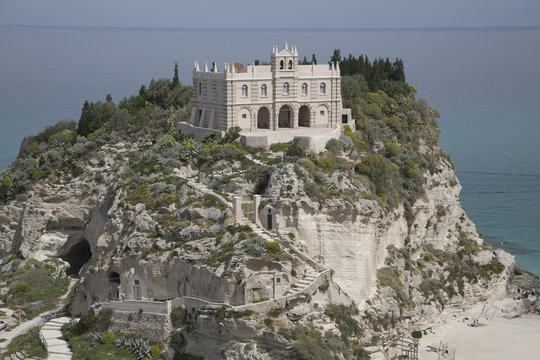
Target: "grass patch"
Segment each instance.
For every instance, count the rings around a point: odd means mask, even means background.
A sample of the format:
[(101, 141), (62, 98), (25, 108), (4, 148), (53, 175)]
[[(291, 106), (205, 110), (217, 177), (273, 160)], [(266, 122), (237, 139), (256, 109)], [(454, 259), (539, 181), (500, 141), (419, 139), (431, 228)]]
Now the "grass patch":
[(85, 334), (69, 337), (69, 343), (73, 352), (73, 360), (99, 360), (104, 359), (133, 360), (137, 358), (128, 350), (116, 346), (111, 343), (105, 344), (101, 343), (93, 344), (86, 333)]
[(39, 338), (38, 331), (38, 327), (33, 328), (25, 334), (16, 337), (9, 343), (7, 347), (8, 351), (4, 354), (5, 358), (17, 351), (23, 351), (31, 357), (35, 357), (45, 359), (47, 358), (47, 351)]
[(6, 297), (6, 302), (7, 306), (13, 309), (22, 308), (27, 314), (27, 319), (31, 319), (41, 313), (55, 308), (56, 298), (66, 293), (70, 282), (69, 278), (54, 278), (55, 267), (49, 264), (45, 264), (33, 259), (29, 259), (26, 265), (13, 274), (9, 274), (8, 284), (10, 285), (10, 289)]

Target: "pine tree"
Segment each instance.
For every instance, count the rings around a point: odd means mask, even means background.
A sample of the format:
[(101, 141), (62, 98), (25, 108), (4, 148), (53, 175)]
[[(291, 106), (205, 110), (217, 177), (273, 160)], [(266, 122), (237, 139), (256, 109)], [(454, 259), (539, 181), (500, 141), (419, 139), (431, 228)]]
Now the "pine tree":
[(312, 53), (312, 64), (316, 64), (315, 65), (317, 64), (317, 60), (314, 53), (313, 55)]

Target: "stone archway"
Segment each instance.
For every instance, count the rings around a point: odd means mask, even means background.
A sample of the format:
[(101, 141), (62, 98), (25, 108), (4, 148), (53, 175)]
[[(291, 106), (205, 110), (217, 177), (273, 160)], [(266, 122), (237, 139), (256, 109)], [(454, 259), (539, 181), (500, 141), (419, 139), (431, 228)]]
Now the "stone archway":
[(292, 128), (293, 126), (292, 120), (293, 118), (293, 108), (289, 105), (284, 105), (280, 108), (279, 112), (278, 121), (278, 127), (281, 128)]
[(304, 105), (300, 107), (298, 117), (298, 126), (303, 127), (310, 127), (311, 125), (311, 112), (309, 106), (305, 105)]
[(263, 106), (258, 110), (257, 119), (257, 128), (262, 129), (270, 129), (270, 112), (268, 108)]

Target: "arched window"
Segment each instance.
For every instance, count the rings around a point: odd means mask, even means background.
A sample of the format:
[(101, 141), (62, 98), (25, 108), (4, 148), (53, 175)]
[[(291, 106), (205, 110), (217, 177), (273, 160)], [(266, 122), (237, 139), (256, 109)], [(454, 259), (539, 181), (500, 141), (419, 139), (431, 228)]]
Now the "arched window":
[(325, 95), (326, 93), (326, 85), (325, 83), (321, 83), (320, 86), (320, 93), (321, 95)]
[(280, 69), (282, 70), (284, 67), (284, 63), (282, 59), (280, 62)]
[(284, 95), (288, 95), (289, 93), (289, 84), (287, 83), (285, 83), (283, 89), (283, 93)]
[(288, 65), (288, 69), (292, 69), (293, 66), (292, 61), (293, 60), (289, 60)]
[(202, 83), (199, 82), (198, 87), (198, 92), (200, 96), (202, 93)]
[(301, 91), (302, 95), (307, 95), (307, 85), (305, 82), (302, 86), (302, 90)]
[(248, 95), (248, 89), (247, 85), (243, 85), (242, 88), (242, 97), (247, 97)]
[(261, 95), (262, 97), (266, 97), (267, 95), (267, 86), (263, 84), (261, 87)]

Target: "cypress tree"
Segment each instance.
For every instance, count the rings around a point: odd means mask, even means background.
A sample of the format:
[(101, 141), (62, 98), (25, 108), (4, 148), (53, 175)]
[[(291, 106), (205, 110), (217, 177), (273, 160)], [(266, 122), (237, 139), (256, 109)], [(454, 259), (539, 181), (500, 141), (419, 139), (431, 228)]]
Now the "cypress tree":
[(178, 65), (178, 64), (179, 63), (175, 62), (174, 73), (172, 84), (173, 88), (174, 88), (179, 85)]

